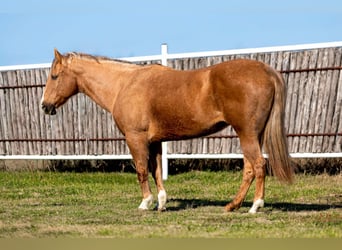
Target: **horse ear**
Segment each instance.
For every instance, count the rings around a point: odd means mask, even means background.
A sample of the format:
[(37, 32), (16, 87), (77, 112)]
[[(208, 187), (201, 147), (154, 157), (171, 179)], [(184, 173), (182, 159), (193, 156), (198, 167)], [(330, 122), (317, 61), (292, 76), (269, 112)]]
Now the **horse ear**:
[(58, 51), (55, 47), (54, 51), (55, 59), (58, 60), (56, 61), (61, 63), (62, 61), (63, 56), (59, 53), (61, 52), (58, 52)]

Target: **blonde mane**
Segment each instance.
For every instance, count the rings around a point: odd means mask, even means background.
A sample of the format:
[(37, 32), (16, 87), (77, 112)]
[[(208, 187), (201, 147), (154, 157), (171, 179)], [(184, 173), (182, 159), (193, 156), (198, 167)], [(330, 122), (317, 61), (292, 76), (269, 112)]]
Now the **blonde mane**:
[(133, 65), (139, 65), (132, 62), (126, 61), (125, 60), (113, 59), (108, 57), (102, 56), (97, 56), (84, 53), (74, 52), (70, 52), (64, 55), (67, 57), (72, 57), (80, 59), (84, 59), (94, 61), (98, 63), (104, 62), (121, 63)]

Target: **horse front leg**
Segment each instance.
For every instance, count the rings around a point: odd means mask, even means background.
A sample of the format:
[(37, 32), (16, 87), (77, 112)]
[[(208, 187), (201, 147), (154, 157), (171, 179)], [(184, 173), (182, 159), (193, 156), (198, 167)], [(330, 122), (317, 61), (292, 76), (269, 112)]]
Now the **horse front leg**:
[(150, 187), (148, 179), (148, 174), (149, 174), (148, 170), (149, 152), (148, 143), (145, 135), (137, 134), (126, 134), (126, 140), (135, 164), (138, 179), (141, 189), (143, 198), (141, 203), (138, 208), (142, 210), (148, 210), (151, 206), (153, 202), (153, 198)]
[(166, 210), (167, 195), (165, 189), (163, 185), (162, 172), (162, 143), (160, 142), (155, 142), (150, 145), (150, 157), (149, 159), (152, 175), (156, 184), (158, 193), (158, 211), (162, 211)]

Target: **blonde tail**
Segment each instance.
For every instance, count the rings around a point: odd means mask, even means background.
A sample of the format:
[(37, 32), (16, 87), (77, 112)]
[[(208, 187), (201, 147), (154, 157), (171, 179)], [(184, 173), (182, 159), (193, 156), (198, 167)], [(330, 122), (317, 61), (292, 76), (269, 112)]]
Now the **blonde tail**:
[(275, 91), (274, 100), (271, 112), (264, 131), (263, 138), (263, 145), (266, 152), (269, 156), (269, 163), (271, 171), (279, 180), (288, 183), (292, 183), (293, 179), (293, 175), (294, 171), (291, 165), (291, 161), (289, 156), (288, 149), (287, 141), (284, 124), (285, 106), (285, 97), (286, 92), (284, 80), (280, 74), (276, 72), (276, 77), (274, 82), (275, 86)]

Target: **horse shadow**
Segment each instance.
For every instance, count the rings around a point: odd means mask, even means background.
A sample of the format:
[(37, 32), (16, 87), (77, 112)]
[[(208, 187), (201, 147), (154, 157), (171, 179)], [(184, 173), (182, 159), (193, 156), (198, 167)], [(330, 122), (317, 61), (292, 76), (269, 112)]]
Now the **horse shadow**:
[[(265, 203), (264, 209), (268, 211), (278, 210), (284, 212), (301, 212), (308, 211), (306, 212), (315, 211), (325, 211), (331, 209), (342, 209), (342, 200), (340, 201), (325, 204), (317, 203), (302, 203), (280, 202), (273, 202)], [(167, 207), (167, 211), (180, 211), (190, 209), (194, 209), (202, 207), (207, 207), (211, 206), (218, 207), (223, 207), (230, 201), (224, 200), (219, 200), (197, 199), (182, 199), (172, 198), (168, 200), (169, 205)], [(253, 203), (251, 202), (243, 202), (242, 207), (246, 207), (250, 208)]]

